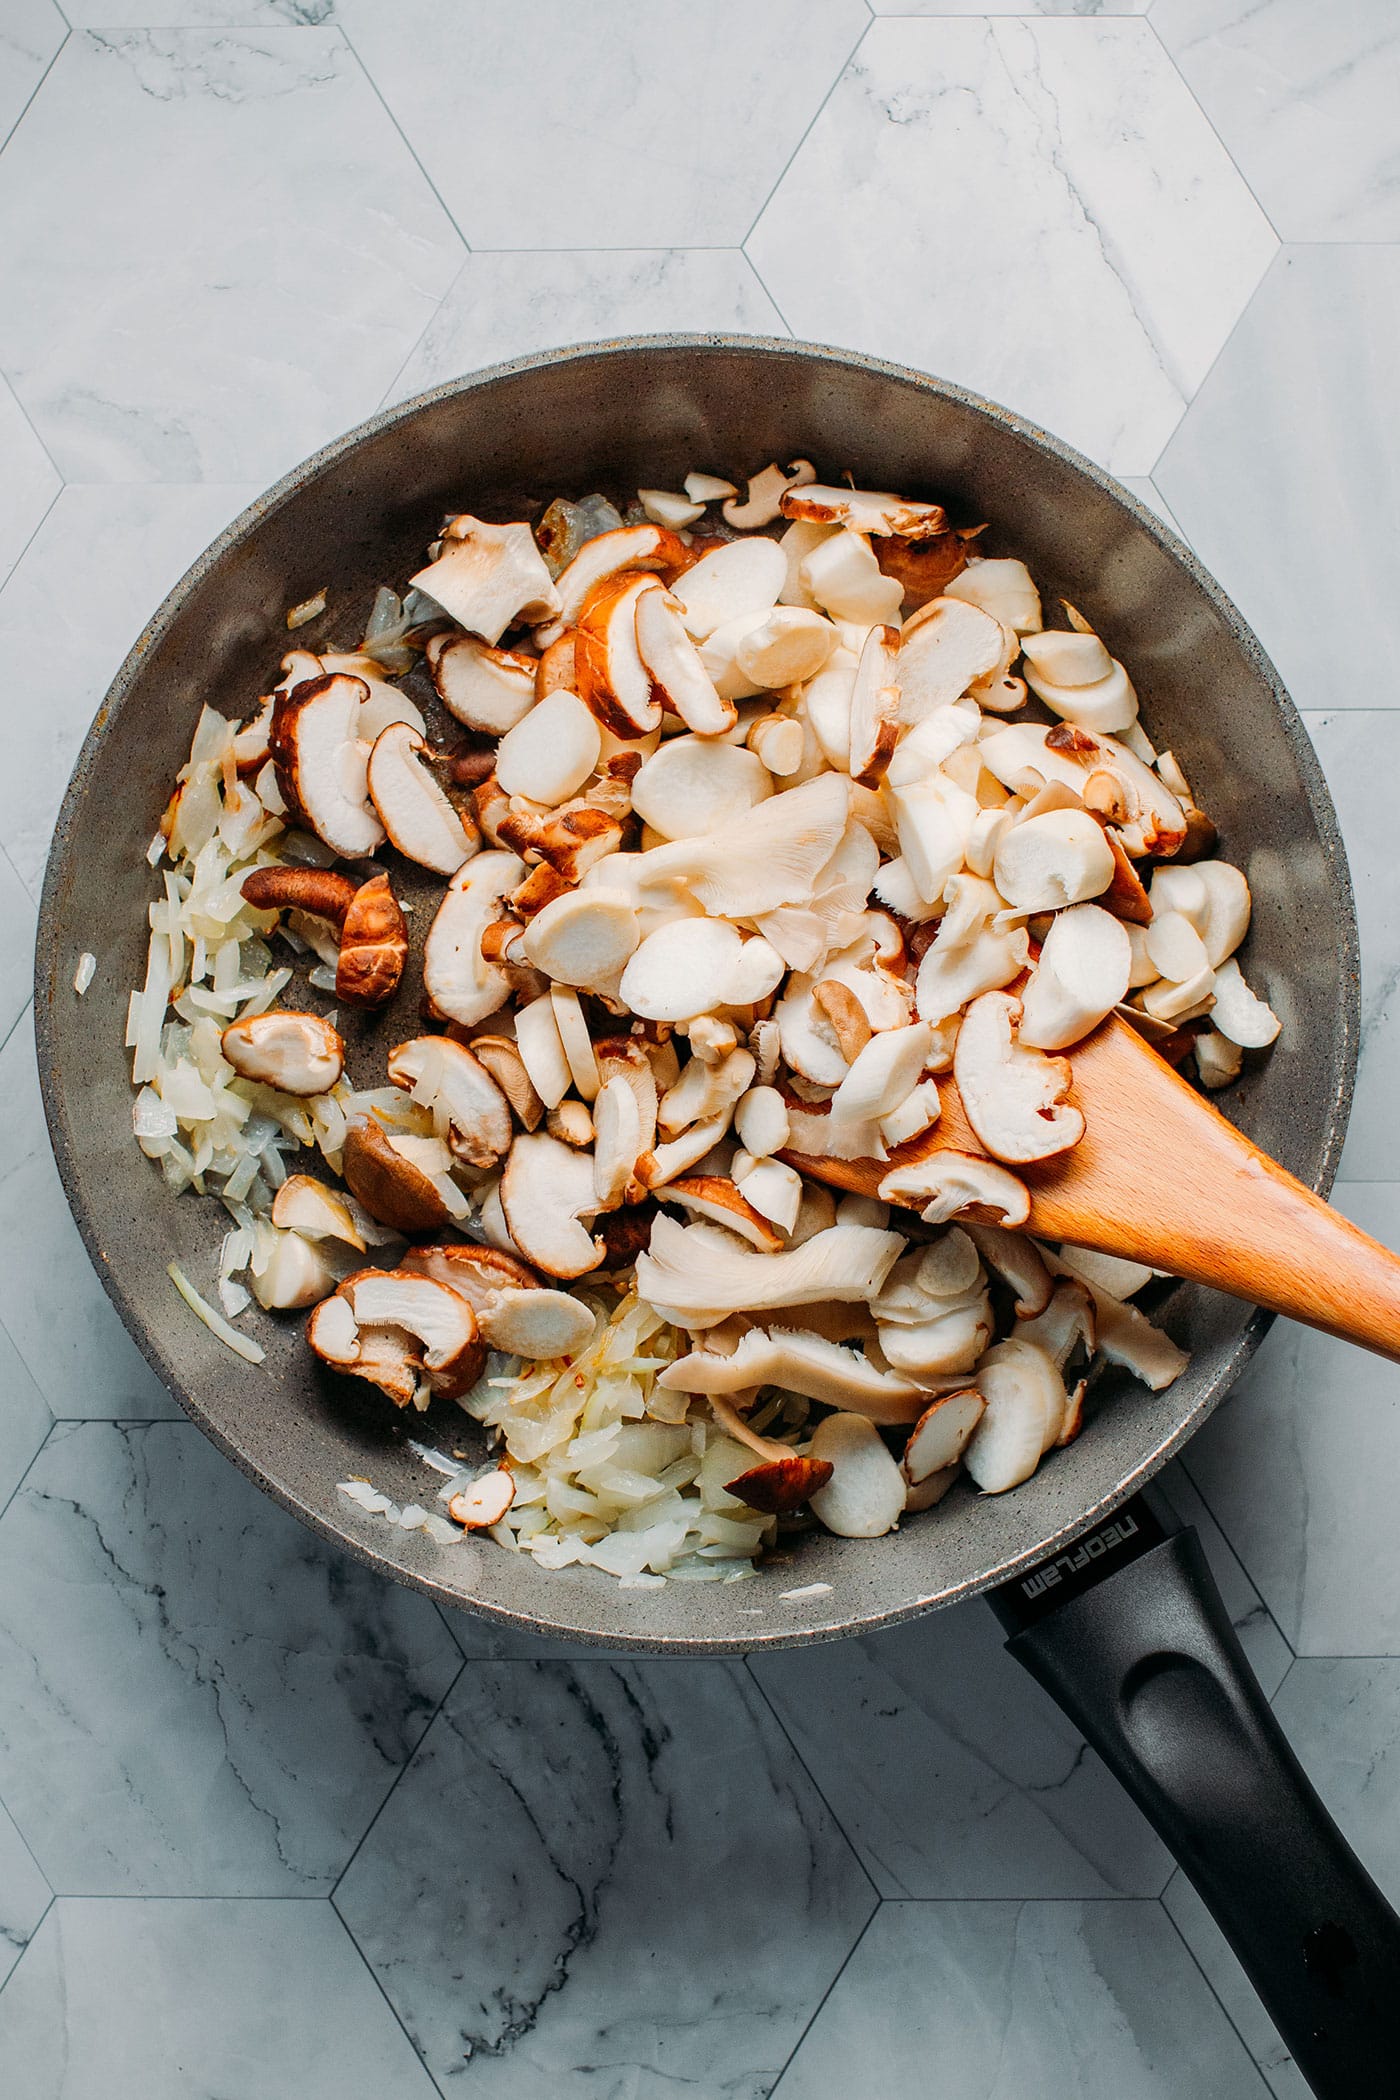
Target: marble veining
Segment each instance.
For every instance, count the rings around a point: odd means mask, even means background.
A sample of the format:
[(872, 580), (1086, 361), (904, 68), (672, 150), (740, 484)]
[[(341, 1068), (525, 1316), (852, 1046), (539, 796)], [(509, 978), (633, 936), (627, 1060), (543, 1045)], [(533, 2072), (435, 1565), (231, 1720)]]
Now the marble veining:
[(335, 1902), (440, 2085), (502, 2100), (534, 2100), (566, 2066), (570, 2093), (601, 2096), (684, 2090), (702, 2100), (765, 2095), (874, 1905), (869, 1884), (758, 1694), (737, 1663), (658, 1661), (622, 1664), (469, 1664), (335, 1893)]
[(75, 33), (56, 62), (46, 95), (17, 133), (0, 166), (0, 278), (27, 285), (27, 297), (0, 306), (0, 366), (70, 481), (269, 480), (372, 408), (457, 271), (462, 243), (342, 37), (333, 29), (220, 30), (106, 29)]
[(0, 1987), (5, 1981), (37, 1929), (51, 1898), (49, 1888), (32, 1854), (10, 1817), (0, 1808)]
[(1400, 237), (1400, 148), (1394, 117), (1400, 86), (1400, 17), (1389, 0), (1329, 0), (1324, 10), (1301, 0), (1154, 0), (1151, 23), (1285, 241), (1364, 240), (1393, 241)]
[(258, 1492), (189, 1424), (61, 1424), (0, 1521), (0, 1793), (57, 1891), (87, 1895), (204, 1894), (326, 1894), (421, 1736), (461, 1662), (427, 1600), (385, 1583), (313, 1537)]
[[(1275, 237), (1148, 28), (1138, 21), (880, 20), (820, 114), (746, 246), (793, 331), (877, 351), (958, 380), (1037, 417), (1116, 471), (1146, 475), (1274, 252)], [(950, 207), (966, 170), (976, 168), (977, 209)]]

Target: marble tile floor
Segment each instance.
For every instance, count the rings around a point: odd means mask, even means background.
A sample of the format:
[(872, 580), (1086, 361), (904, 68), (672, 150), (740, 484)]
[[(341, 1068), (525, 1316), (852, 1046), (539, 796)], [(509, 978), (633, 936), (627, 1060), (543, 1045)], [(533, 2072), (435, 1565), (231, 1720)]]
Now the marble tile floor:
[[(1387, 0), (742, 0), (591, 0), (0, 0), (0, 644), (8, 741), (0, 781), (0, 1533), (0, 2091), (39, 2100), (423, 2100), (446, 2094), (779, 2100), (1069, 2100), (1292, 2100), (1304, 2087), (1197, 1898), (1091, 1753), (1009, 1661), (981, 1604), (856, 1642), (725, 1662), (636, 1661), (510, 1635), (379, 1583), (261, 1499), (177, 1412), (116, 1323), (68, 1218), (42, 1131), (28, 1005), (34, 915), (54, 813), (89, 719), (147, 611), (229, 517), (300, 456), (377, 407), (497, 357), (632, 330), (723, 329), (829, 338), (940, 371), (1044, 420), (1162, 511), (1241, 602), (1302, 707), (1338, 807), (1358, 893), (1367, 1027), (1339, 1204), (1373, 1232), (1400, 1243), (1400, 866), (1393, 847), (1400, 725), (1388, 645), (1400, 568), (1400, 428), (1390, 370), (1400, 306), (1400, 18)], [(1383, 1364), (1281, 1324), (1168, 1481), (1202, 1535), (1253, 1663), (1323, 1794), (1390, 1894), (1400, 1900), (1400, 1558), (1389, 1464), (1400, 1463), (1400, 1377)]]

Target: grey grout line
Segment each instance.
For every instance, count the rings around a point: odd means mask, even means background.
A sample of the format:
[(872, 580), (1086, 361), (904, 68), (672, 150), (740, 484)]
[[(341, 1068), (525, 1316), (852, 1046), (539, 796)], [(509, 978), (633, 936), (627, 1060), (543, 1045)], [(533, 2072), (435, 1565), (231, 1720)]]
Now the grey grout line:
[[(831, 83), (781, 168), (778, 175), (746, 230), (739, 245), (746, 250), (746, 244), (792, 167), (794, 162), (837, 89), (845, 78), (867, 35), (877, 19), (869, 8), (869, 18), (833, 77)], [(761, 283), (761, 275), (750, 261)]]
[(8, 1974), (0, 1984), (0, 1997), (18, 1973), (55, 1903), (59, 1900), (54, 1893), (50, 1892), (49, 1898), (35, 1923)]
[(1267, 2094), (1270, 2090), (1269, 2083), (1250, 2046), (1222, 1997), (1216, 1989), (1188, 1940), (1162, 1898), (1158, 1898), (1158, 1903), (1170, 1926), (1230, 2028), (1235, 2034), (1246, 2057), (1253, 2066), (1263, 2091)]
[(378, 408), (382, 410), (393, 402), (398, 385), (462, 278), (472, 251), (469, 251), (438, 303), (409, 348), (380, 398)]
[(44, 85), (50, 72), (65, 48), (73, 31), (57, 8), (65, 25), (65, 33), (13, 123), (0, 141), (0, 154), (4, 151), (15, 134)]
[(405, 2039), (432, 2090), (441, 2093), (439, 2085), (383, 1984), (377, 1972), (369, 1961), (343, 1916), (336, 1907), (332, 1899), (327, 1898), (331, 1911)]
[[(10, 580), (17, 572), (21, 564), (25, 559), (38, 536), (64, 491), (64, 485), (59, 486), (44, 509), (9, 568), (0, 577), (0, 592), (4, 589)], [(24, 413), (31, 430), (33, 426), (20, 403), (22, 413)], [(22, 886), (29, 893), (29, 885), (20, 878)], [(13, 869), (13, 864), (6, 849), (5, 857)]]
[(471, 245), (456, 218), (445, 202), (373, 75), (363, 60), (344, 25), (337, 22), (326, 26), (335, 26), (361, 73), (394, 129), (467, 253), (471, 253)]
[(328, 1892), (328, 1899), (334, 1908), (336, 1894), (409, 1768), (441, 1714), (469, 1665), (453, 1640), (452, 1645), (459, 1657), (458, 1666), (409, 1754), (403, 1762)]
[(774, 2100), (783, 2080), (868, 1933), (882, 1906), (878, 1901), (843, 1959), (778, 2073), (777, 2077), (769, 2088), (764, 2100)]
[(1184, 88), (1191, 101), (1233, 168), (1280, 245), (1284, 245), (1284, 239), (1263, 201), (1258, 195), (1215, 123), (1200, 100), (1185, 73), (1166, 44), (1151, 17), (1151, 9), (1139, 18)]
[(877, 1886), (861, 1852), (822, 1786), (805, 1762), (783, 1719), (759, 1678), (752, 1669), (750, 1654), (741, 1654), (737, 1659), (788, 1746), (797, 1764), (830, 1816), (835, 1827), (865, 1879), (877, 1905), (885, 1899)]
[(66, 484), (67, 478), (54, 455), (8, 376), (0, 372), (0, 384), (10, 396), (59, 479), (61, 487)]
[(0, 1522), (23, 1489), (32, 1471), (45, 1451), (59, 1424), (55, 1418), (15, 1485), (10, 1494), (0, 1506)]
[[(1175, 516), (1173, 500), (1157, 479), (1158, 471), (1164, 464), (1194, 406), (1231, 346), (1272, 274), (1279, 266), (1292, 244), (1281, 244), (1254, 286), (1231, 327), (1184, 405), (1170, 434), (1146, 475)], [(1187, 538), (1184, 524), (1181, 528), (1182, 537)]]

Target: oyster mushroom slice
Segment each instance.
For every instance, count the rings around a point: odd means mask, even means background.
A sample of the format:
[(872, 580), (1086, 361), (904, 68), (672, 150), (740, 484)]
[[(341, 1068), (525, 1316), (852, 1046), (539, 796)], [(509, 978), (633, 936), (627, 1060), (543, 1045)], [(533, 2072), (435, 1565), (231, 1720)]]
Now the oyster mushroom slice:
[(1083, 1136), (1084, 1115), (1066, 1100), (1072, 1075), (1067, 1062), (1021, 1044), (1017, 1031), (1022, 1011), (1020, 1001), (1002, 991), (991, 991), (974, 1000), (965, 1012), (954, 1052), (954, 1076), (966, 1116), (980, 1142), (994, 1158), (1018, 1164), (1048, 1158), (1071, 1148)]
[(752, 624), (758, 626), (777, 602), (787, 576), (786, 558), (776, 543), (763, 537), (730, 542), (703, 556), (672, 583), (671, 592), (681, 608), (681, 616), (688, 633), (696, 640), (705, 641), (718, 629), (743, 616), (752, 616)]
[(805, 1330), (756, 1326), (746, 1330), (730, 1354), (701, 1349), (679, 1358), (658, 1375), (658, 1383), (672, 1390), (727, 1396), (770, 1384), (860, 1415), (880, 1425), (897, 1425), (916, 1420), (928, 1404), (927, 1388), (890, 1370), (882, 1369), (854, 1350)]
[(356, 888), (341, 922), (335, 992), (340, 1002), (368, 1008), (386, 1003), (397, 990), (408, 955), (408, 935), (402, 911), (393, 893), (388, 875), (383, 872)]
[(510, 995), (510, 979), (501, 964), (485, 962), (481, 952), (481, 936), (498, 914), (502, 897), (521, 882), (528, 872), (524, 862), (510, 852), (489, 850), (468, 861), (452, 878), (426, 939), (423, 961), (423, 987), (436, 1014), (469, 1027), (497, 1011)]
[(1004, 668), (1009, 646), (1006, 631), (992, 613), (952, 595), (933, 599), (909, 619), (900, 635), (896, 669), (900, 692), (900, 719), (907, 725), (918, 725), (938, 709), (953, 704), (979, 681), (989, 678)]
[(606, 579), (624, 572), (672, 570), (686, 566), (689, 558), (685, 543), (662, 525), (656, 522), (603, 532), (586, 542), (557, 579), (556, 588), (560, 600), (558, 618), (568, 625), (576, 624), (587, 600)]
[(1037, 633), (1044, 624), (1039, 593), (1025, 564), (1018, 559), (993, 558), (971, 561), (945, 588), (945, 595), (979, 607), (997, 619), (1004, 628), (1019, 635)]
[(683, 1227), (663, 1216), (656, 1217), (649, 1247), (637, 1260), (637, 1288), (650, 1303), (679, 1311), (686, 1326), (714, 1325), (731, 1312), (833, 1300), (868, 1300), (876, 1294), (905, 1243), (898, 1234), (860, 1226), (835, 1226), (815, 1234), (799, 1247), (771, 1257), (736, 1247), (729, 1236), (702, 1225)]
[(449, 1147), (454, 1156), (482, 1169), (493, 1166), (511, 1146), (513, 1128), (507, 1099), (495, 1080), (469, 1049), (444, 1036), (420, 1036), (393, 1048), (387, 1058), (388, 1075), (392, 1083), (412, 1093), (412, 1097), (446, 1121)]
[(972, 1209), (993, 1213), (993, 1221), (1015, 1230), (1029, 1220), (1030, 1198), (1026, 1184), (992, 1160), (950, 1149), (939, 1149), (923, 1160), (892, 1167), (879, 1184), (878, 1193), (882, 1200), (918, 1209), (924, 1223), (944, 1224)]
[(643, 1148), (641, 1118), (637, 1097), (627, 1078), (617, 1073), (603, 1082), (593, 1107), (594, 1142), (594, 1192), (600, 1210), (611, 1210), (620, 1207), (635, 1177), (638, 1160)]
[(480, 837), (474, 824), (470, 828), (420, 760), (429, 750), (426, 739), (401, 722), (385, 728), (375, 742), (367, 765), (368, 792), (391, 843), (407, 858), (448, 877), (479, 847)]
[(773, 1254), (780, 1252), (784, 1244), (784, 1235), (743, 1196), (733, 1181), (717, 1174), (672, 1180), (666, 1187), (665, 1200), (682, 1206), (692, 1217), (725, 1227), (762, 1252)]
[(676, 840), (642, 853), (634, 865), (635, 878), (646, 888), (681, 889), (708, 913), (750, 919), (794, 901), (808, 902), (819, 874), (839, 847), (849, 818), (850, 785), (842, 776), (825, 773), (714, 826), (703, 838)]
[(598, 1210), (592, 1154), (576, 1150), (541, 1131), (516, 1137), (500, 1181), (500, 1203), (512, 1241), (528, 1261), (547, 1274), (567, 1280), (600, 1266), (603, 1246), (580, 1220), (585, 1215), (592, 1217)]
[(1123, 923), (1098, 905), (1084, 903), (1057, 914), (1042, 945), (1040, 955), (1022, 996), (1021, 1043), (1040, 1050), (1061, 1050), (1077, 1042), (1093, 1030), (1127, 995), (1132, 967), (1132, 947)]
[(539, 700), (502, 738), (496, 756), (496, 776), (505, 794), (518, 795), (552, 809), (579, 791), (597, 767), (601, 750), (601, 732), (597, 720), (575, 693), (560, 687)]
[(335, 853), (355, 859), (372, 853), (384, 842), (386, 834), (367, 792), (368, 753), (359, 736), (360, 709), (369, 692), (363, 680), (338, 673), (309, 680), (278, 696), (273, 711), (269, 740), (278, 787), (289, 809)]
[(537, 624), (559, 615), (561, 601), (527, 523), (489, 524), (465, 514), (451, 520), (442, 534), (440, 558), (412, 576), (411, 586), (426, 593), (463, 627), (493, 646), (514, 623)]
[(720, 696), (684, 623), (681, 602), (667, 591), (642, 592), (636, 598), (635, 627), (638, 656), (651, 681), (652, 693), (696, 734), (711, 737), (720, 736), (733, 727), (738, 717), (733, 701)]
[(833, 1413), (819, 1423), (809, 1448), (809, 1457), (833, 1465), (832, 1479), (811, 1497), (810, 1506), (828, 1530), (846, 1537), (877, 1537), (894, 1529), (904, 1511), (907, 1482), (872, 1423), (861, 1414)]
[(334, 1027), (316, 1015), (278, 1010), (236, 1020), (223, 1030), (221, 1041), (223, 1055), (240, 1076), (299, 1097), (323, 1094), (337, 1083), (344, 1069), (344, 1044)]

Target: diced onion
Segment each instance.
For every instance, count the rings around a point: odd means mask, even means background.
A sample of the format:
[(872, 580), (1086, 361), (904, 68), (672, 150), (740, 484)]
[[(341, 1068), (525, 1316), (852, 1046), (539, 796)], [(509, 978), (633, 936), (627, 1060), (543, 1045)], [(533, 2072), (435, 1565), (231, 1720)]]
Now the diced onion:
[(195, 1289), (178, 1265), (172, 1262), (167, 1271), (179, 1294), (211, 1332), (239, 1356), (255, 1364), (265, 1361), (265, 1351), (258, 1343), (234, 1329)]

